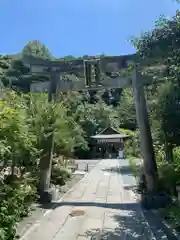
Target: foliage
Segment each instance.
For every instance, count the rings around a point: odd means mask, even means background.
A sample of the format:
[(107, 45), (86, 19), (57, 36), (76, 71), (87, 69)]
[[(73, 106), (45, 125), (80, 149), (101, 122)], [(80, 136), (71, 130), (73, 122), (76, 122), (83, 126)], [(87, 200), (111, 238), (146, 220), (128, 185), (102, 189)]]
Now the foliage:
[(105, 103), (101, 102), (94, 105), (88, 104), (79, 105), (76, 112), (74, 116), (76, 121), (78, 122), (86, 134), (86, 139), (89, 139), (92, 135), (96, 134), (101, 131), (105, 128), (109, 126), (113, 126), (116, 127), (119, 125), (117, 117), (116, 112), (111, 106), (107, 106)]
[(168, 205), (165, 209), (164, 208), (161, 212), (162, 217), (171, 225), (173, 229), (176, 229), (179, 233), (180, 229), (180, 211), (179, 204), (170, 204), (172, 205)]
[[(159, 185), (162, 185), (168, 191), (170, 195), (175, 195), (175, 187), (178, 183), (180, 179), (179, 162), (179, 151), (177, 147), (173, 153), (173, 148), (174, 148), (180, 145), (179, 139), (180, 119), (179, 103), (180, 97), (180, 70), (179, 66), (180, 60), (179, 54), (180, 50), (180, 27), (179, 29), (180, 18), (179, 11), (177, 11), (176, 15), (170, 20), (162, 16), (156, 23), (155, 28), (151, 31), (144, 33), (138, 38), (133, 39), (133, 45), (137, 48), (137, 53), (140, 57), (143, 64), (148, 64), (152, 66), (153, 72), (153, 83), (154, 85), (150, 93), (149, 110), (155, 149), (159, 176)], [(159, 70), (157, 72), (154, 66), (155, 64)]]
[(53, 184), (57, 185), (61, 185), (60, 186), (65, 184), (65, 183), (71, 176), (70, 172), (65, 168), (64, 168), (61, 166), (57, 164), (58, 165), (53, 165), (52, 170), (51, 180)]
[[(5, 240), (13, 239), (15, 235), (15, 230), (16, 224), (23, 216), (27, 214), (29, 208), (27, 204), (27, 197), (34, 195), (34, 190), (27, 183), (23, 182), (19, 184), (15, 184), (17, 179), (17, 175), (15, 178), (15, 170), (16, 168), (20, 169), (20, 176), (25, 172), (31, 169), (36, 163), (36, 159), (38, 156), (38, 150), (36, 147), (36, 137), (33, 133), (29, 131), (29, 127), (27, 110), (26, 105), (22, 97), (13, 92), (6, 92), (5, 98), (0, 101), (0, 144), (1, 148), (0, 155), (1, 163), (3, 163), (3, 166), (6, 170), (9, 166), (11, 170), (9, 175), (6, 178), (4, 175), (4, 183), (0, 185), (0, 199), (1, 203), (0, 220), (1, 237)], [(0, 173), (2, 176), (2, 171)]]
[[(179, 109), (180, 89), (179, 85), (180, 81), (179, 82), (180, 70), (179, 66), (180, 60), (179, 56), (180, 46), (180, 27), (179, 29), (180, 17), (178, 10), (176, 14), (172, 19), (169, 20), (164, 17), (162, 17), (157, 21), (155, 29), (150, 32), (144, 34), (138, 39), (136, 39), (135, 45), (139, 54), (143, 60), (151, 59), (151, 63), (155, 60), (160, 62), (161, 66), (164, 63), (165, 67), (162, 73), (162, 77), (164, 78), (164, 83), (158, 83), (158, 89), (153, 94), (154, 99), (156, 104), (155, 103), (153, 107), (155, 119), (154, 125), (158, 127), (153, 127), (157, 132), (156, 136), (158, 136), (159, 143), (164, 144), (164, 146), (171, 145), (179, 146), (179, 124), (180, 120)], [(158, 78), (155, 74), (156, 80), (158, 82)]]
[(125, 140), (124, 145), (125, 156), (128, 157), (135, 157), (139, 158), (141, 156), (140, 151), (139, 134), (139, 132), (138, 131), (134, 131), (126, 129), (122, 129), (121, 127), (120, 131), (122, 134), (126, 134), (129, 135), (129, 138)]
[(180, 172), (178, 171), (177, 171), (176, 167), (172, 165), (167, 163), (168, 162), (161, 162), (163, 163), (158, 163), (158, 168), (159, 178), (163, 186), (170, 195), (172, 192), (174, 187), (178, 181), (180, 177)]
[(37, 158), (38, 152), (34, 144), (36, 141), (36, 137), (29, 130), (29, 126), (27, 120), (27, 111), (26, 107), (21, 99), (22, 98), (18, 96), (14, 92), (6, 94), (6, 99), (0, 101), (0, 106), (1, 110), (0, 115), (0, 144), (5, 147), (1, 151), (1, 159), (4, 160), (4, 166), (11, 165), (12, 171), (12, 175), (15, 166), (20, 166), (18, 167), (27, 166), (25, 167), (31, 166), (33, 161)]
[(58, 102), (54, 105), (48, 102), (47, 94), (31, 94), (30, 99), (30, 114), (29, 121), (31, 122), (32, 130), (38, 139), (38, 147), (43, 150), (43, 146), (47, 144), (49, 134), (54, 128), (55, 136), (55, 154), (60, 154), (69, 157), (73, 154), (75, 148), (87, 149), (87, 143), (84, 138), (84, 133), (73, 117), (69, 115), (69, 110), (67, 106), (67, 103), (63, 102)]
[(14, 239), (16, 235), (16, 227), (18, 222), (24, 217), (28, 215), (30, 209), (29, 207), (31, 202), (35, 195), (35, 191), (34, 190), (31, 186), (21, 182), (20, 184), (16, 185), (16, 189), (12, 186), (8, 185), (0, 185), (1, 194), (0, 199), (1, 203), (0, 210), (0, 239), (5, 240), (7, 240)]
[[(15, 169), (20, 169), (21, 174), (19, 175), (25, 176), (26, 173), (30, 172), (32, 180), (29, 180), (36, 188), (38, 181), (37, 177), (39, 172), (38, 165), (43, 152), (47, 151), (46, 147), (49, 132), (55, 131), (55, 154), (61, 154), (67, 157), (73, 154), (74, 149), (78, 147), (83, 148), (87, 148), (87, 143), (84, 139), (84, 132), (76, 122), (72, 116), (68, 115), (68, 111), (63, 103), (60, 102), (55, 105), (48, 103), (48, 99), (46, 94), (36, 94), (24, 95), (22, 94), (18, 95), (14, 92), (7, 92), (4, 98), (0, 102), (0, 144), (1, 148), (0, 153), (0, 158), (5, 168), (10, 167), (12, 177), (8, 176), (4, 181), (3, 188), (8, 188), (11, 183), (15, 184), (16, 177), (15, 176)], [(26, 207), (23, 203), (24, 199), (19, 190), (18, 185), (13, 185), (13, 194), (14, 204), (16, 204), (16, 211), (9, 212), (9, 218), (3, 215), (1, 220), (3, 224), (3, 229), (4, 239), (11, 239), (9, 235), (7, 237), (8, 232), (14, 236), (15, 232), (15, 225), (20, 219), (20, 215), (27, 211)], [(66, 170), (61, 168), (53, 168), (52, 177), (53, 183), (60, 184), (62, 185), (70, 176)], [(5, 202), (3, 199), (2, 210), (8, 212), (11, 204), (10, 197)], [(11, 192), (7, 192), (7, 197), (12, 195)], [(18, 204), (22, 204), (20, 208)], [(2, 188), (1, 193), (4, 191)]]
[(13, 89), (17, 91), (19, 91), (28, 92), (30, 89), (30, 84), (32, 80), (32, 76), (30, 75), (30, 71), (29, 67), (25, 66), (21, 60), (15, 59), (13, 60), (12, 60), (5, 72), (1, 79), (1, 80), (4, 85), (5, 86)]
[(105, 90), (101, 95), (101, 99), (108, 105), (113, 105), (114, 107), (118, 106), (118, 105), (120, 102), (121, 97), (122, 93), (122, 89), (107, 89), (109, 90)]
[(132, 94), (131, 89), (124, 89), (121, 97), (121, 101), (118, 107), (117, 106), (118, 119), (119, 117), (121, 127), (134, 130), (135, 128), (136, 130), (136, 113), (135, 106)]
[(139, 177), (140, 173), (139, 165), (137, 163), (135, 159), (131, 157), (130, 159), (129, 157), (129, 163), (134, 176), (137, 178)]
[(12, 59), (12, 57), (8, 56), (0, 56), (0, 79), (2, 82), (2, 78), (3, 78), (6, 71), (10, 66)]
[[(158, 140), (160, 144), (163, 144), (167, 142), (173, 146), (177, 146), (180, 144), (179, 139), (179, 134), (180, 124), (179, 126), (180, 119), (180, 115), (178, 114), (179, 104), (180, 94), (179, 96), (180, 91), (179, 90), (173, 83), (169, 82), (165, 82), (159, 86), (157, 92), (157, 97), (158, 95), (156, 102), (153, 107), (152, 114), (153, 119), (152, 122), (154, 133), (154, 137), (157, 142)], [(158, 107), (161, 106), (160, 108)]]
[(22, 55), (33, 56), (45, 59), (51, 59), (52, 57), (51, 53), (50, 52), (46, 46), (39, 41), (37, 40), (31, 40), (33, 41), (29, 41), (23, 49), (21, 53)]
[(80, 125), (75, 121), (74, 117), (69, 114), (68, 115), (68, 111), (63, 104), (58, 103), (56, 106), (56, 120), (57, 118), (56, 125), (56, 132), (55, 137), (56, 135), (55, 141), (56, 145), (56, 149), (59, 149), (59, 153), (65, 153), (65, 156), (71, 156), (75, 149), (79, 148), (82, 149), (87, 149), (87, 143), (85, 140), (84, 136), (84, 132)]

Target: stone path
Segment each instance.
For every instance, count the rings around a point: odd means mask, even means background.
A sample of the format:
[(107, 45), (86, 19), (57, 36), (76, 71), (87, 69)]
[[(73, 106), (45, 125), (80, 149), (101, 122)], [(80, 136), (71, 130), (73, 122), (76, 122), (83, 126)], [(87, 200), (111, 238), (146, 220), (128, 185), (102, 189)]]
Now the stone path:
[[(127, 187), (127, 183), (124, 184), (123, 171), (126, 171), (121, 162), (126, 160), (109, 160), (103, 160), (88, 174), (64, 197), (62, 201), (53, 205), (53, 210), (48, 210), (43, 218), (31, 228), (29, 232), (22, 237), (21, 240), (37, 240), (41, 239), (46, 240), (58, 240), (62, 239), (67, 240), (79, 240), (92, 239), (96, 240), (104, 239), (113, 240), (120, 239), (128, 240), (143, 239), (141, 240), (155, 239), (149, 226), (144, 216), (140, 206), (136, 201), (135, 196), (131, 190)], [(122, 172), (119, 167), (123, 170)]]

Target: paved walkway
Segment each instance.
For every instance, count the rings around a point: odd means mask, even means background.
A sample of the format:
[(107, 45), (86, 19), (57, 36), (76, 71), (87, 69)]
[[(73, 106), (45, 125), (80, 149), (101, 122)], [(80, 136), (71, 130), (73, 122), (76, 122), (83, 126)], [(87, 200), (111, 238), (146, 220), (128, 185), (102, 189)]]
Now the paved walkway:
[(46, 214), (39, 223), (38, 223), (20, 240), (41, 240), (39, 239), (48, 240), (80, 240), (91, 239), (98, 240), (103, 239), (114, 240), (119, 239), (130, 240), (141, 239), (143, 240), (154, 239), (151, 232), (148, 224), (145, 220), (144, 216), (138, 203), (136, 203), (135, 197), (131, 190), (124, 186), (123, 178), (123, 171), (127, 174), (127, 169), (125, 168), (119, 171), (120, 162), (125, 160), (114, 160), (103, 160), (87, 175), (65, 196), (61, 202), (54, 204), (54, 210), (48, 210)]

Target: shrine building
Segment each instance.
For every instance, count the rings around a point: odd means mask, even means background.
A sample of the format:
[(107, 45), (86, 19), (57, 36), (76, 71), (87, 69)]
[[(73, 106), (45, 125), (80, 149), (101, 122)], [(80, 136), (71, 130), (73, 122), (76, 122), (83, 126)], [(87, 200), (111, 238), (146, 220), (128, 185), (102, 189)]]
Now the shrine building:
[(104, 158), (119, 158), (123, 159), (125, 157), (124, 154), (124, 142), (130, 137), (129, 135), (120, 133), (120, 132), (112, 127), (108, 127), (96, 135), (90, 137), (94, 140), (92, 141), (93, 149), (93, 156), (99, 158), (99, 157)]

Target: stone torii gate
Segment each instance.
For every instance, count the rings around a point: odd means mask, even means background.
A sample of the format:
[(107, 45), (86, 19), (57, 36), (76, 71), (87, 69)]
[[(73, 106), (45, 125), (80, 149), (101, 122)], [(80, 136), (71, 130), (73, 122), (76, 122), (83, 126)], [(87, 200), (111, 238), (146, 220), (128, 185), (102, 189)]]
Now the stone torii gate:
[[(154, 191), (156, 187), (157, 173), (157, 168), (154, 154), (153, 145), (147, 110), (143, 86), (146, 81), (141, 75), (139, 67), (133, 60), (135, 55), (125, 55), (127, 56), (103, 57), (86, 60), (60, 61), (56, 61), (44, 60), (32, 57), (24, 57), (23, 62), (29, 66), (33, 75), (45, 75), (50, 77), (50, 80), (42, 83), (40, 90), (38, 87), (38, 83), (33, 83), (31, 86), (31, 92), (45, 91), (49, 91), (49, 100), (52, 100), (53, 95), (55, 94), (57, 90), (62, 92), (73, 91), (80, 91), (97, 90), (115, 88), (119, 88), (132, 87), (136, 110), (137, 121), (140, 132), (140, 139), (142, 155), (143, 155), (145, 176), (146, 177), (147, 187), (150, 192)], [(49, 154), (49, 159), (43, 174), (44, 184), (44, 191), (48, 191), (50, 184), (50, 174), (52, 161), (51, 157), (53, 153)]]

